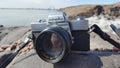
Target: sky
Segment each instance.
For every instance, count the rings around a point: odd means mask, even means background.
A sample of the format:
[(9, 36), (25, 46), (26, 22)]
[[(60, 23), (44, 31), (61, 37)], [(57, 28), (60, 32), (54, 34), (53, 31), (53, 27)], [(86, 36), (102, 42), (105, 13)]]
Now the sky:
[(111, 4), (115, 3), (120, 2), (120, 0), (0, 0), (0, 8), (62, 8), (66, 7), (79, 5), (92, 4)]

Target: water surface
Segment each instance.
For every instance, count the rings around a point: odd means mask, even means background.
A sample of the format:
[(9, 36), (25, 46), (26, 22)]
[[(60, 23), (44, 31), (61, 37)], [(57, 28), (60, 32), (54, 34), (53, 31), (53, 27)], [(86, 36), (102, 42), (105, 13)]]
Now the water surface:
[(30, 23), (33, 22), (34, 22), (40, 19), (46, 19), (48, 15), (49, 11), (50, 12), (54, 10), (16, 10), (18, 9), (14, 10), (12, 10), (8, 9), (10, 10), (4, 9), (0, 9), (0, 25), (9, 26), (30, 26)]

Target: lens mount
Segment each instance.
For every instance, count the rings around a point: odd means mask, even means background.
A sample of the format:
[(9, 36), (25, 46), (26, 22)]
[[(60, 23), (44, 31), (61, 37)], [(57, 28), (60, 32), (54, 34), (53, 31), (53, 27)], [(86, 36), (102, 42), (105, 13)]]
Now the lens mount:
[(35, 47), (35, 49), (40, 58), (45, 61), (51, 63), (56, 63), (60, 61), (65, 58), (65, 56), (69, 54), (71, 48), (72, 42), (71, 38), (68, 32), (64, 29), (60, 27), (52, 27), (48, 28), (42, 31), (36, 40)]

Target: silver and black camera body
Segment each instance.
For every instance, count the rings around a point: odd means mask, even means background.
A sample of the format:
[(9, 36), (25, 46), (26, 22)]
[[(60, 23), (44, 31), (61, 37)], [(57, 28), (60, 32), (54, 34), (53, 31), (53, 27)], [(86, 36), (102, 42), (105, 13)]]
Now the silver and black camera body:
[(36, 51), (40, 58), (47, 62), (52, 63), (56, 63), (65, 58), (65, 56), (69, 54), (72, 51), (89, 51), (90, 49), (90, 37), (88, 32), (89, 28), (88, 25), (88, 21), (86, 20), (82, 17), (80, 17), (76, 20), (69, 20), (68, 21), (67, 16), (65, 12), (63, 12), (57, 11), (59, 12), (55, 12), (48, 15), (48, 17), (47, 21), (42, 21), (42, 20), (38, 22), (31, 23), (32, 31), (33, 41), (35, 48)]

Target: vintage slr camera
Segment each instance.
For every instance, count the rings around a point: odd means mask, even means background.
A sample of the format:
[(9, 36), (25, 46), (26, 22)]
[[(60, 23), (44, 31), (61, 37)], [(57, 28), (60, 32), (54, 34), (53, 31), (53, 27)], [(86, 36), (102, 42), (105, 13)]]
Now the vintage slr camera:
[(35, 22), (31, 23), (32, 31), (33, 40), (35, 48), (36, 51), (40, 58), (45, 61), (51, 63), (56, 63), (60, 61), (66, 57), (66, 55), (70, 54), (71, 51), (89, 51), (90, 49), (90, 37), (88, 32), (89, 28), (88, 25), (88, 21), (83, 18), (84, 17), (79, 17), (78, 19), (74, 20), (68, 20), (67, 16), (65, 12), (57, 11), (55, 12), (53, 12), (49, 14), (47, 19), (46, 21), (40, 20), (39, 22)]

